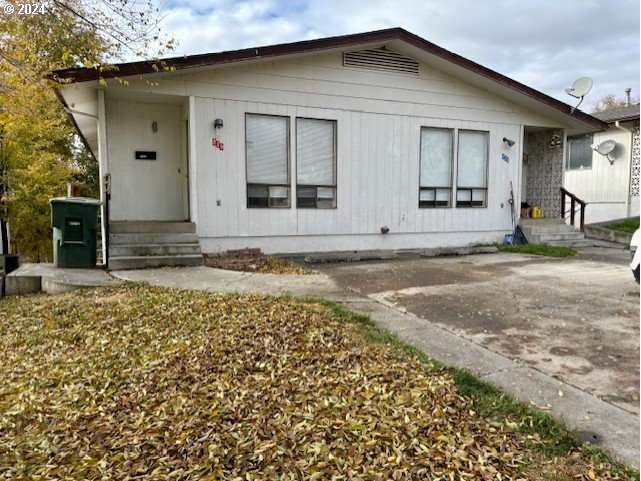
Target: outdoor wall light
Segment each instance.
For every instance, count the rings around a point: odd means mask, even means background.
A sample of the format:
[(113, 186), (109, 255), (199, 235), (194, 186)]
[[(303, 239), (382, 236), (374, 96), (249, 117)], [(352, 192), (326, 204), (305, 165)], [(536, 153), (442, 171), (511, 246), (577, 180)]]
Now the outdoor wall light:
[(215, 129), (222, 128), (223, 126), (223, 120), (219, 118), (218, 118), (214, 120), (214, 127)]
[(507, 143), (509, 147), (512, 147), (515, 143), (515, 141), (505, 137), (504, 136), (503, 141)]
[(558, 149), (563, 147), (564, 140), (563, 137), (557, 134), (553, 134), (551, 139), (549, 143), (549, 148), (552, 149)]
[(388, 226), (382, 226), (381, 229), (381, 233), (384, 234), (385, 234), (389, 233), (389, 229), (390, 230)]
[(151, 128), (153, 133), (157, 133), (158, 129), (158, 125), (157, 121), (152, 121)]

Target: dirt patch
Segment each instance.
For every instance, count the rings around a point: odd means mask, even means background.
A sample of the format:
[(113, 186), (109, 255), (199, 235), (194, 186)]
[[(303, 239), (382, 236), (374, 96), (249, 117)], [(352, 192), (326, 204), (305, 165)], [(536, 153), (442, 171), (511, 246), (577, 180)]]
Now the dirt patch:
[(222, 269), (246, 272), (254, 272), (272, 274), (289, 274), (304, 275), (313, 274), (316, 272), (306, 268), (291, 261), (275, 256), (264, 256), (259, 249), (241, 249), (243, 250), (229, 251), (219, 254), (209, 254), (205, 256), (205, 266)]

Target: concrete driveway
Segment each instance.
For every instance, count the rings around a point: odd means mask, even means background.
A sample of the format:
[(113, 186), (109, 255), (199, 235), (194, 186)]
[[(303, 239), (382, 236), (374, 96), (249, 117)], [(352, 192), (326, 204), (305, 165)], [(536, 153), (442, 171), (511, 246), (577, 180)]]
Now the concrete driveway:
[[(627, 265), (627, 251), (609, 252), (603, 256), (590, 252), (578, 259), (556, 259), (502, 253), (461, 257), (423, 258), (416, 255), (408, 255), (394, 260), (336, 264), (318, 264), (313, 267), (326, 273), (343, 286), (403, 312), (408, 312), (512, 359), (528, 364), (537, 370), (563, 381), (632, 413), (639, 414), (639, 289)], [(599, 261), (587, 260), (596, 257)]]

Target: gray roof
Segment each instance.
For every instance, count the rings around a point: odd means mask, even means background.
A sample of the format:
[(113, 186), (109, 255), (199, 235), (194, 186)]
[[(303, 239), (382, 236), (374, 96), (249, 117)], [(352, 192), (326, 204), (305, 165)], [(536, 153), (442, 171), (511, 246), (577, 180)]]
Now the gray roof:
[(591, 114), (597, 118), (608, 123), (612, 123), (616, 121), (631, 120), (639, 119), (640, 115), (640, 106), (638, 103), (632, 105), (616, 108), (608, 110), (601, 112)]

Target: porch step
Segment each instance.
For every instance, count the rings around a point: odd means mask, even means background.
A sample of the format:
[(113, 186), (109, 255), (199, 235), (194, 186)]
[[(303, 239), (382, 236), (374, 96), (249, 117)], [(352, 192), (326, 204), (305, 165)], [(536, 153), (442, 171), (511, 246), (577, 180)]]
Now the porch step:
[(133, 233), (137, 234), (150, 233), (192, 234), (196, 234), (196, 225), (192, 222), (170, 221), (111, 221), (109, 227), (109, 232), (113, 234), (120, 234)]
[(113, 246), (120, 245), (126, 245), (139, 244), (143, 245), (156, 244), (186, 244), (191, 243), (198, 244), (199, 240), (196, 234), (145, 233), (137, 233), (117, 234), (109, 233), (110, 245), (110, 250)]
[(536, 226), (547, 225), (567, 225), (564, 220), (559, 217), (551, 218), (535, 218), (530, 217), (526, 218), (520, 218), (519, 222), (521, 226), (536, 225)]
[(190, 222), (110, 222), (108, 268), (113, 270), (135, 269), (168, 266), (195, 266), (204, 264), (195, 224)]
[(121, 256), (109, 258), (109, 270), (115, 270), (140, 269), (144, 268), (161, 267), (196, 266), (203, 265), (203, 256), (200, 254), (187, 254), (183, 255), (169, 255), (147, 256)]
[(143, 256), (166, 255), (189, 254), (200, 254), (200, 247), (197, 242), (190, 243), (144, 244), (116, 244), (111, 247), (111, 257), (132, 256)]
[(531, 244), (564, 245), (583, 245), (585, 237), (583, 233), (577, 230), (572, 226), (565, 223), (563, 219), (558, 218), (554, 219), (535, 219), (527, 218), (520, 220), (520, 227), (527, 240)]

